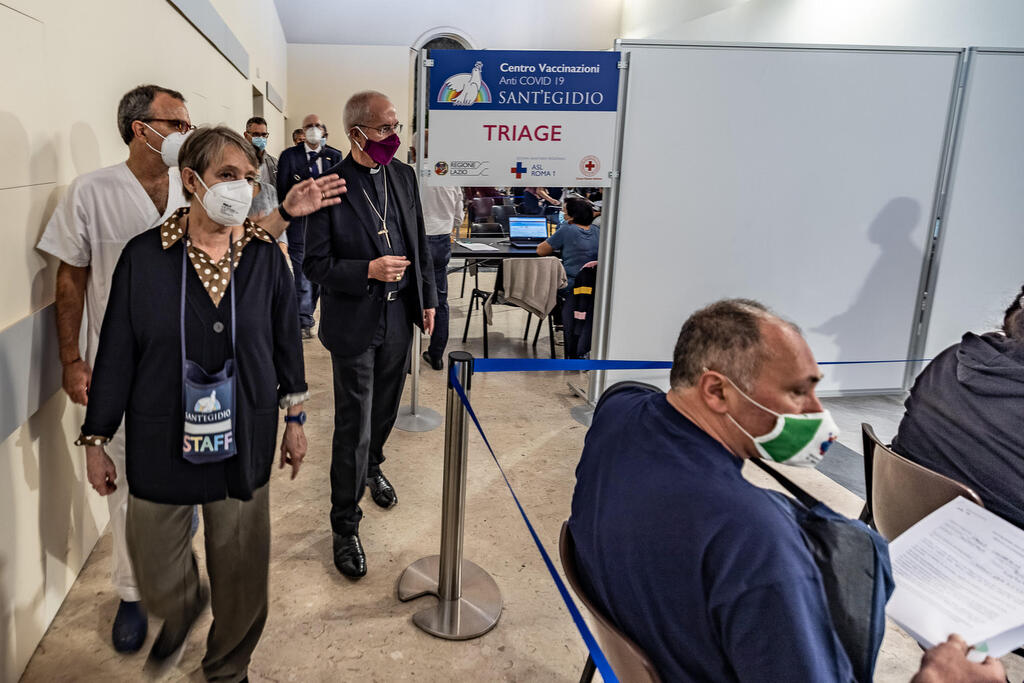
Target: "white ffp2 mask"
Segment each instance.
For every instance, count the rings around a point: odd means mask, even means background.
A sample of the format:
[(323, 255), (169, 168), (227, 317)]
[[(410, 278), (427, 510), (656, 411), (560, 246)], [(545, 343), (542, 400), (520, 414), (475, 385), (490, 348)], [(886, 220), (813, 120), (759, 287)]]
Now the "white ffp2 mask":
[(202, 197), (202, 204), (210, 218), (219, 224), (226, 226), (242, 225), (247, 216), (251, 205), (253, 194), (252, 188), (246, 180), (227, 181), (215, 184), (211, 187), (207, 186), (197, 172), (196, 177), (206, 190), (206, 194)]
[(142, 122), (151, 130), (163, 139), (160, 150), (156, 149), (146, 141), (147, 147), (160, 155), (164, 164), (169, 167), (178, 167), (178, 156), (184, 141), (193, 131), (185, 133), (173, 132), (166, 136), (161, 134), (146, 123)]

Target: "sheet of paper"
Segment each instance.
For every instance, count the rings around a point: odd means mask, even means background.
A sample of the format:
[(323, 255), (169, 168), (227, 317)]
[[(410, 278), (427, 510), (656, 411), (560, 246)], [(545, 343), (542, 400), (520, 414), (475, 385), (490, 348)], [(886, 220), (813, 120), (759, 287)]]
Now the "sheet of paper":
[(481, 243), (473, 243), (461, 241), (456, 241), (456, 243), (463, 247), (472, 251), (499, 251), (499, 249), (493, 245)]
[(889, 548), (896, 588), (886, 609), (888, 615), (927, 647), (945, 641), (950, 633), (958, 633), (975, 646), (977, 659), (989, 655), (999, 657), (1024, 644), (1024, 531), (963, 498), (957, 498), (923, 519), (890, 543)]

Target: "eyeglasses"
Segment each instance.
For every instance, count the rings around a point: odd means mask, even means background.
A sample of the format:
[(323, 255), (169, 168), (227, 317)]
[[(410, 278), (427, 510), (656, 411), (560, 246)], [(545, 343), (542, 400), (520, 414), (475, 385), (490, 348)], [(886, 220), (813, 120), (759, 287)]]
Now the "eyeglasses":
[(263, 133), (250, 132), (248, 133), (251, 137), (256, 138), (269, 138), (269, 132)]
[(193, 125), (186, 121), (178, 119), (156, 118), (148, 118), (144, 119), (137, 119), (145, 123), (156, 122), (161, 122), (165, 123), (178, 132), (183, 134), (196, 129), (196, 126)]
[(386, 125), (378, 127), (373, 127), (362, 124), (355, 124), (357, 127), (366, 128), (377, 131), (382, 136), (386, 137), (391, 135), (400, 133), (403, 128), (403, 124), (399, 123), (392, 125)]
[(313, 124), (310, 124), (304, 127), (304, 130), (312, 127), (316, 127), (322, 131), (326, 131), (326, 127), (321, 123), (317, 123)]

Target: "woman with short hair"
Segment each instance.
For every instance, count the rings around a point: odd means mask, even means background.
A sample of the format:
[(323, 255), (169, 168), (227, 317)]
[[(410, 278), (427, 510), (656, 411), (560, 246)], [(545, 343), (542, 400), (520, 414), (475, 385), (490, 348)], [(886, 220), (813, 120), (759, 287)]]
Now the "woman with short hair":
[[(89, 395), (88, 410), (79, 443), (86, 445), (89, 482), (100, 492), (114, 489), (118, 474), (102, 447), (125, 418), (127, 474), (130, 490), (127, 518), (128, 546), (145, 607), (165, 622), (149, 654), (147, 669), (158, 675), (172, 668), (180, 658), (189, 630), (211, 596), (214, 616), (202, 669), (209, 680), (242, 681), (266, 620), (268, 603), (269, 529), (268, 481), (274, 460), (279, 409), (287, 410), (279, 467), (290, 464), (294, 480), (306, 451), (303, 402), (308, 397), (292, 279), (275, 239), (247, 218), (258, 165), (252, 145), (229, 128), (199, 128), (184, 142), (178, 160), (188, 206), (179, 210), (167, 222), (128, 241), (114, 272)], [(210, 590), (201, 586), (189, 536), (193, 509), (202, 505)]]

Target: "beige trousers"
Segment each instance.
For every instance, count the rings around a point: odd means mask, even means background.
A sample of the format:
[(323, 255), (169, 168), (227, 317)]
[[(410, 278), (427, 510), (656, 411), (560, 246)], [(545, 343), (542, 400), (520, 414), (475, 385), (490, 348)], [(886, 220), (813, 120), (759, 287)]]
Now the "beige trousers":
[[(262, 633), (268, 610), (268, 577), (270, 534), (268, 485), (264, 485), (247, 501), (227, 499), (202, 505), (207, 568), (214, 621), (210, 628), (202, 667), (207, 680), (234, 683), (246, 677), (248, 664)], [(201, 595), (197, 562), (192, 550), (190, 530), (193, 506), (159, 504), (131, 496), (128, 500), (127, 521), (127, 541), (142, 602), (150, 614), (164, 620), (167, 629), (180, 629), (195, 611)]]

